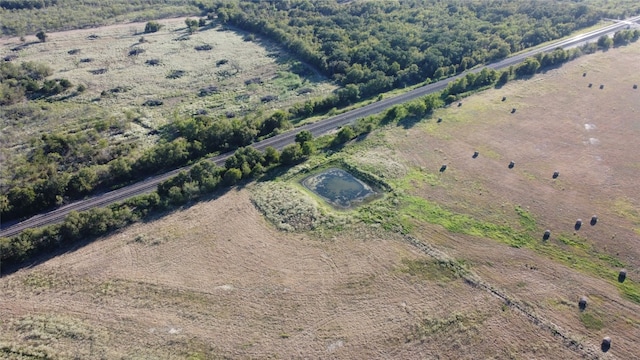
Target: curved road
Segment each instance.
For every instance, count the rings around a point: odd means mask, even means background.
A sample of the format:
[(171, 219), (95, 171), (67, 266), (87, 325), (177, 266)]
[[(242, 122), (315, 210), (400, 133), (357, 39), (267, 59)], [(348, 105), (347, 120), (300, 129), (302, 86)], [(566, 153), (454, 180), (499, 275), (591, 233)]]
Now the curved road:
[[(296, 128), (290, 131), (256, 143), (252, 145), (255, 149), (262, 150), (269, 146), (280, 149), (294, 142), (296, 134), (303, 130), (308, 130), (316, 137), (327, 133), (337, 128), (351, 123), (360, 118), (379, 113), (393, 106), (442, 90), (452, 81), (465, 75), (465, 73), (453, 77), (420, 87), (395, 97), (389, 98), (334, 116), (330, 118)], [(145, 180), (119, 189), (69, 204), (46, 213), (40, 214), (23, 221), (0, 230), (0, 237), (8, 237), (16, 235), (25, 229), (38, 227), (61, 222), (70, 211), (82, 211), (97, 207), (105, 206), (138, 195), (154, 191), (159, 183), (191, 167), (187, 166)], [(632, 18), (606, 26), (602, 28), (525, 52), (486, 66), (496, 70), (503, 69), (523, 61), (526, 58), (542, 52), (548, 52), (560, 47), (565, 48), (575, 47), (595, 40), (603, 35), (609, 35), (628, 26), (629, 22), (640, 22), (640, 15)], [(227, 158), (233, 154), (232, 152), (210, 158), (217, 165), (222, 166)], [(478, 73), (483, 67), (471, 70)]]

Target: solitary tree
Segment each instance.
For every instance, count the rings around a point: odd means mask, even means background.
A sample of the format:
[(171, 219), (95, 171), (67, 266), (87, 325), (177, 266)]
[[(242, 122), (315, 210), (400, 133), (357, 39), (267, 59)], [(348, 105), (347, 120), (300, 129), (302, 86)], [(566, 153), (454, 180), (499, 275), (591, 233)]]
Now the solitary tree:
[(189, 32), (191, 33), (196, 31), (197, 30), (199, 25), (199, 21), (195, 19), (187, 18), (186, 20), (185, 18), (185, 23)]
[(44, 43), (46, 40), (48, 36), (47, 35), (44, 31), (41, 30), (36, 33), (36, 37), (40, 40), (39, 41)]

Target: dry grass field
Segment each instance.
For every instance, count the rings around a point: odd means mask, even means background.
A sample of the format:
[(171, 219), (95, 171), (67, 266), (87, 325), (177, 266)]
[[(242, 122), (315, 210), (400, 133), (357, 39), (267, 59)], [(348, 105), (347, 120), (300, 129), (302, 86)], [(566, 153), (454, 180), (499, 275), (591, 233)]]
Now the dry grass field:
[[(519, 81), (463, 99), (462, 106), (439, 110), (429, 119), (409, 128), (388, 127), (347, 148), (341, 156), (361, 169), (382, 175), (394, 188), (394, 194), (351, 212), (332, 212), (287, 180), (250, 184), (144, 224), (138, 224), (38, 265), (0, 278), (0, 356), (20, 359), (20, 354), (46, 354), (55, 358), (196, 359), (233, 358), (556, 359), (587, 358), (634, 359), (640, 352), (640, 305), (628, 299), (639, 282), (640, 195), (637, 188), (640, 90), (631, 89), (640, 80), (638, 44), (584, 57), (526, 81)], [(279, 231), (257, 208), (275, 212), (263, 203), (290, 198), (298, 203), (287, 207), (281, 217), (307, 231)], [(403, 226), (409, 238), (381, 221), (358, 222), (370, 213)], [(475, 224), (474, 231), (458, 231), (448, 224), (461, 220)], [(615, 279), (619, 265), (625, 265), (629, 276), (623, 287)], [(604, 354), (599, 347), (603, 336), (612, 337), (612, 348)], [(586, 311), (579, 311), (577, 304), (581, 295), (590, 299)], [(542, 231), (551, 229), (551, 238), (543, 244)], [(577, 217), (585, 222), (579, 231), (573, 229)], [(509, 234), (517, 235), (522, 243), (515, 247)], [(592, 214), (600, 218), (595, 226), (588, 225)], [(444, 173), (437, 172), (443, 162), (449, 166)], [(410, 237), (427, 247), (412, 245)], [(501, 225), (499, 235), (489, 230)]]

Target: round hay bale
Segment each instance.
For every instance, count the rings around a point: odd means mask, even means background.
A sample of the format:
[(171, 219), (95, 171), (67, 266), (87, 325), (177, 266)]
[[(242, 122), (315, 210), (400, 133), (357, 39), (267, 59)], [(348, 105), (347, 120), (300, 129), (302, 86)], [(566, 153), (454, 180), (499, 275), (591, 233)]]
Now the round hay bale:
[(506, 99), (506, 96), (503, 96), (502, 99), (503, 102), (506, 101), (507, 97)]
[(598, 217), (595, 215), (593, 215), (590, 221), (590, 225), (592, 226), (596, 225), (597, 221), (598, 221)]
[(587, 298), (584, 296), (582, 296), (579, 300), (578, 304), (581, 311), (584, 311), (586, 309), (587, 303)]
[(443, 172), (447, 169), (447, 165), (445, 164), (443, 164), (440, 169), (440, 170), (438, 171)]
[(604, 85), (602, 83), (599, 88), (602, 89), (604, 89)]
[(511, 112), (512, 114), (516, 112), (516, 108), (512, 108)]
[(472, 158), (477, 158), (479, 156), (479, 152), (478, 151), (474, 151), (473, 156), (472, 154)]
[(591, 82), (590, 84), (589, 82), (588, 87), (591, 88), (593, 84)]
[(543, 235), (543, 240), (548, 240), (550, 237), (551, 231), (549, 230), (545, 230), (544, 234)]
[(514, 161), (510, 161), (509, 166), (508, 164), (508, 168), (512, 169), (513, 167), (514, 169), (515, 163)]
[(604, 352), (610, 351), (609, 350), (611, 346), (611, 338), (609, 337), (604, 337), (601, 344), (601, 350)]
[(623, 283), (625, 281), (627, 274), (627, 273), (626, 269), (621, 269), (618, 276), (618, 282)]
[(553, 180), (554, 179), (558, 178), (559, 174), (559, 171), (554, 171), (553, 175), (552, 176)]
[(577, 219), (576, 224), (575, 222), (574, 228), (576, 231), (580, 229), (582, 225), (582, 221), (581, 219)]

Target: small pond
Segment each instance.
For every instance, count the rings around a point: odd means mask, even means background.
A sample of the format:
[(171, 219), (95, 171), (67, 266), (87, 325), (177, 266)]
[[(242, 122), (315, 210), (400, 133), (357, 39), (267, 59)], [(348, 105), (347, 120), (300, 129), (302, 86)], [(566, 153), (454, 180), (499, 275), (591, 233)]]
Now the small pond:
[(356, 204), (362, 203), (363, 201), (372, 197), (377, 194), (371, 187), (348, 172), (338, 168), (330, 168), (322, 172), (309, 176), (302, 180), (302, 184), (308, 189), (312, 191), (324, 199), (333, 206), (340, 208), (349, 208)]

